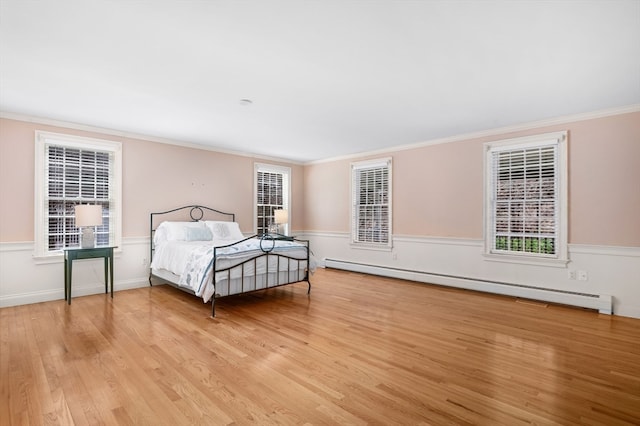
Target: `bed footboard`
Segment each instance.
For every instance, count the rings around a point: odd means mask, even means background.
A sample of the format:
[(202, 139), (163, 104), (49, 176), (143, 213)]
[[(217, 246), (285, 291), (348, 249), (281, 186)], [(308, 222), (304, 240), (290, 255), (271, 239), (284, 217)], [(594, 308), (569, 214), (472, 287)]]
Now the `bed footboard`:
[[(215, 303), (217, 298), (238, 294), (253, 292), (300, 282), (307, 282), (308, 286), (307, 295), (311, 292), (309, 241), (281, 235), (268, 234), (260, 237), (260, 248), (261, 252), (252, 258), (231, 266), (221, 265), (218, 255), (219, 251), (236, 244), (214, 248), (213, 272), (211, 276), (215, 290), (211, 298), (212, 306), (212, 317), (215, 317)], [(304, 255), (300, 256), (287, 255), (276, 251), (278, 241), (294, 242), (304, 248)]]

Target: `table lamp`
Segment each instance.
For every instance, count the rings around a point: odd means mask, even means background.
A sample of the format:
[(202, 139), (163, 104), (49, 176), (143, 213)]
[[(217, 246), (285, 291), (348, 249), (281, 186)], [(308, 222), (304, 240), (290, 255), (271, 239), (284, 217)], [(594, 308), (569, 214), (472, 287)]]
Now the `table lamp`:
[(95, 242), (94, 227), (102, 225), (102, 205), (90, 205), (75, 205), (75, 218), (76, 226), (82, 229), (81, 244), (82, 248), (95, 248)]
[(274, 210), (274, 214), (275, 220), (274, 220), (278, 228), (277, 229), (279, 232), (279, 225), (282, 225), (288, 223), (288, 211), (283, 209), (278, 209), (280, 210)]

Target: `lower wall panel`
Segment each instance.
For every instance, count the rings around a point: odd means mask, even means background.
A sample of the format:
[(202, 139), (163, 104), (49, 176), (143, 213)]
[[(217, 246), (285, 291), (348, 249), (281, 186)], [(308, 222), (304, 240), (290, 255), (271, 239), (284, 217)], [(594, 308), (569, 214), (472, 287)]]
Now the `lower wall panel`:
[[(596, 309), (604, 313), (640, 318), (640, 248), (569, 245), (570, 262), (564, 267), (523, 264), (488, 261), (483, 254), (483, 240), (443, 238), (394, 237), (392, 250), (376, 250), (357, 248), (350, 244), (349, 233), (330, 233), (308, 232), (303, 236), (311, 241), (311, 247), (320, 266), (327, 266), (442, 285), (548, 301)], [(579, 275), (587, 280), (578, 280)]]
[[(640, 248), (611, 247), (576, 245), (569, 245), (570, 261), (566, 268), (550, 267), (487, 261), (483, 255), (483, 243), (479, 240), (442, 238), (394, 237), (393, 250), (371, 250), (355, 248), (350, 244), (349, 233), (333, 233), (307, 232), (299, 236), (310, 240), (312, 252), (320, 267), (325, 266), (325, 259), (333, 259), (356, 264), (368, 265), (369, 271), (376, 273), (406, 270), (398, 277), (418, 281), (476, 289), (483, 291), (493, 291), (490, 285), (482, 289), (474, 286), (498, 283), (532, 287), (526, 291), (535, 293), (536, 288), (557, 290), (559, 295), (565, 292), (604, 296), (603, 304), (610, 295), (613, 314), (640, 318)], [(0, 307), (64, 299), (64, 267), (62, 257), (43, 262), (33, 259), (33, 242), (21, 243), (0, 243)], [(149, 250), (149, 238), (124, 238), (121, 249), (116, 251), (114, 266), (114, 291), (147, 286)], [(102, 259), (74, 261), (72, 297), (104, 292), (104, 273)], [(587, 280), (570, 279), (569, 271), (584, 271)], [(593, 309), (605, 310), (602, 304)], [(561, 300), (557, 303), (568, 303)]]
[[(64, 262), (62, 256), (44, 260), (33, 258), (34, 244), (28, 241), (27, 243), (0, 243), (0, 307), (12, 306), (54, 300), (64, 300)], [(114, 291), (148, 286), (149, 238), (130, 238), (124, 240), (121, 248), (115, 250), (114, 269)], [(76, 297), (104, 292), (104, 266), (103, 259), (88, 259), (73, 261), (72, 297)]]

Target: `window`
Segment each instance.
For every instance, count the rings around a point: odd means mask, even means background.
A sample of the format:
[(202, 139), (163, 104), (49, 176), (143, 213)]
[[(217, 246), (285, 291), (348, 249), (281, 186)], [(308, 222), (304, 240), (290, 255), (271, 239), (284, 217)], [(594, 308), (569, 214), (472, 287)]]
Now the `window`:
[(45, 132), (36, 132), (35, 236), (36, 256), (58, 255), (63, 248), (79, 246), (80, 231), (75, 225), (75, 204), (97, 204), (102, 206), (103, 225), (96, 227), (97, 245), (119, 245), (121, 237), (121, 199), (121, 143)]
[[(256, 234), (261, 235), (268, 232), (268, 226), (274, 222), (274, 211), (279, 209), (290, 210), (290, 168), (256, 163), (255, 170), (256, 216)], [(288, 234), (289, 224), (280, 225), (280, 233)]]
[(545, 260), (567, 260), (567, 199), (566, 132), (553, 133), (489, 143), (485, 144), (486, 156), (485, 160), (486, 176), (485, 188), (486, 202), (486, 231), (485, 252), (490, 255)]
[(373, 247), (386, 247), (391, 248), (391, 225), (392, 221), (391, 208), (391, 158), (352, 163), (351, 167), (352, 171), (352, 243), (356, 244), (369, 245)]

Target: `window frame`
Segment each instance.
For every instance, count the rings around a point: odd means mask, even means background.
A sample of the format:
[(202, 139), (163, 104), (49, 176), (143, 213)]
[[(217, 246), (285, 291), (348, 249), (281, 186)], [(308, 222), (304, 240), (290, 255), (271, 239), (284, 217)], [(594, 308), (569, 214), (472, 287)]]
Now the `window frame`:
[[(484, 145), (484, 255), (486, 260), (495, 261), (563, 267), (568, 263), (568, 165), (567, 151), (568, 137), (567, 130), (488, 142)], [(495, 227), (496, 222), (495, 211), (495, 199), (496, 187), (493, 157), (494, 153), (548, 147), (556, 146), (556, 166), (554, 170), (555, 184), (555, 207), (557, 211), (555, 217), (555, 245), (556, 253), (552, 255), (547, 254), (494, 249)]]
[[(392, 227), (393, 221), (393, 200), (392, 157), (387, 157), (355, 162), (352, 162), (350, 166), (351, 170), (351, 188), (350, 192), (351, 196), (351, 243), (352, 247), (389, 251), (393, 249), (393, 231)], [(388, 209), (387, 230), (387, 242), (360, 241), (358, 235), (360, 234), (358, 226), (358, 212), (360, 193), (357, 194), (359, 172), (363, 170), (378, 169), (381, 168), (387, 168), (387, 184), (388, 192), (386, 205)]]
[(107, 152), (113, 155), (112, 165), (113, 169), (110, 185), (109, 204), (109, 246), (121, 246), (122, 236), (122, 144), (118, 142), (74, 135), (64, 134), (35, 130), (35, 172), (34, 195), (34, 256), (36, 260), (44, 260), (57, 257), (62, 254), (62, 250), (48, 250), (48, 208), (45, 203), (48, 198), (46, 191), (48, 184), (47, 168), (48, 160), (46, 150), (49, 145), (61, 146), (67, 148)]
[(253, 228), (254, 234), (258, 234), (258, 221), (259, 217), (258, 212), (258, 172), (281, 174), (283, 175), (283, 199), (282, 208), (289, 211), (289, 216), (288, 223), (281, 225), (280, 233), (288, 235), (291, 228), (291, 181), (292, 179), (290, 167), (255, 162), (254, 165), (254, 173), (253, 182), (254, 194), (253, 199), (254, 205), (253, 212)]

